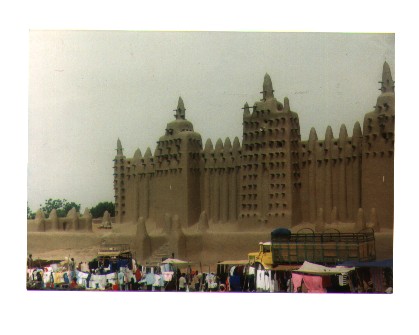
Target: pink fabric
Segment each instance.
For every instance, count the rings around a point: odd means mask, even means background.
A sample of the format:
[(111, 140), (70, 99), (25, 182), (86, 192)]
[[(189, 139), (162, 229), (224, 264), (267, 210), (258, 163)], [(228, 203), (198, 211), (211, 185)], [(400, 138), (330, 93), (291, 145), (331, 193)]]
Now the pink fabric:
[(292, 278), (293, 288), (294, 292), (297, 292), (297, 290), (302, 284), (303, 279), (307, 289), (309, 294), (310, 293), (325, 293), (326, 291), (323, 286), (323, 277), (321, 276), (317, 276), (303, 275), (295, 273), (292, 273)]
[(300, 287), (302, 282), (303, 277), (304, 276), (299, 274), (293, 273), (292, 274), (292, 280), (293, 288), (294, 292), (297, 292), (298, 287)]
[(308, 293), (325, 293), (326, 291), (323, 287), (323, 281), (322, 276), (303, 276), (303, 279), (306, 286), (308, 290)]

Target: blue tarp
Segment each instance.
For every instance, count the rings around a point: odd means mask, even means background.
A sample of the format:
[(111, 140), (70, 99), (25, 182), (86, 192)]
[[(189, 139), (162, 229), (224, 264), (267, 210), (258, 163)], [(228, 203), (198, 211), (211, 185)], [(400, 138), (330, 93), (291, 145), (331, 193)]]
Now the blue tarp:
[(391, 259), (386, 259), (388, 260), (383, 260), (367, 262), (351, 261), (347, 261), (340, 264), (339, 263), (340, 266), (357, 267), (373, 267), (388, 268), (392, 268), (393, 266), (393, 260)]

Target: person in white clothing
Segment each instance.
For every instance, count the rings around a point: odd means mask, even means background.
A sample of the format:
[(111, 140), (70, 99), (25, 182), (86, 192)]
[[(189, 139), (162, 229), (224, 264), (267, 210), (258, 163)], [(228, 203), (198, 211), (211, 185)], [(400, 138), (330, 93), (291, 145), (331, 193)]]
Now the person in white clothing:
[(179, 279), (179, 291), (181, 291), (185, 292), (186, 290), (186, 280), (185, 275), (186, 274), (182, 273), (180, 278)]

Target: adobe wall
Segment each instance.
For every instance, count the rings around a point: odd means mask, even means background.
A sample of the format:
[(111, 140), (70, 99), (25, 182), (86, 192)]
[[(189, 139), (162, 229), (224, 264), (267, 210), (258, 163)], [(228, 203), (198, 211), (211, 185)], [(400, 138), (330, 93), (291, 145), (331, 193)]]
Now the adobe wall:
[(79, 231), (92, 232), (92, 216), (88, 208), (86, 208), (84, 214), (81, 216), (74, 207), (68, 213), (66, 217), (62, 218), (63, 217), (58, 218), (56, 210), (54, 209), (49, 213), (49, 217), (45, 219), (45, 214), (39, 209), (36, 214), (35, 219), (31, 220), (27, 220), (27, 232), (38, 232), (69, 231), (67, 232), (75, 231)]
[[(309, 139), (301, 142), (298, 114), (290, 110), (290, 102), (286, 97), (283, 103), (275, 99), (270, 75), (265, 75), (263, 86), (263, 98), (254, 104), (251, 112), (247, 102), (243, 109), (243, 140), (234, 139), (233, 146), (228, 136), (224, 142), (219, 138), (214, 146), (209, 138), (203, 148), (200, 134), (193, 131), (192, 123), (186, 120), (184, 103), (180, 97), (175, 119), (167, 124), (165, 134), (159, 140), (153, 156), (148, 147), (143, 157), (138, 148), (132, 158), (125, 158), (120, 140), (117, 141), (117, 154), (114, 160), (115, 220), (121, 226), (141, 227), (134, 233), (126, 234), (112, 233), (108, 238), (121, 243), (134, 239), (138, 254), (145, 259), (167, 245), (177, 256), (215, 261), (228, 258), (242, 258), (257, 247), (258, 240), (269, 240), (269, 232), (276, 227), (295, 228), (304, 223), (314, 225), (316, 231), (323, 231), (327, 225), (334, 225), (340, 230), (349, 227), (353, 233), (370, 226), (377, 232), (377, 254), (387, 255), (392, 248), (392, 238), (394, 203), (394, 138), (395, 106), (394, 84), (387, 62), (383, 68), (382, 87), (374, 111), (366, 114), (362, 130), (358, 122), (353, 126), (352, 136), (348, 136), (346, 126), (342, 125), (337, 138), (329, 125), (323, 139), (318, 139), (315, 129), (311, 129)], [(87, 212), (82, 216), (72, 210), (65, 218), (57, 218), (53, 212), (47, 220), (40, 211), (34, 220), (28, 220), (28, 233), (56, 231), (71, 232), (92, 231), (91, 214)], [(49, 234), (42, 238), (40, 234), (28, 236), (47, 241), (44, 248), (49, 249)], [(79, 239), (83, 246), (88, 244), (88, 237)], [(233, 231), (225, 230), (233, 224), (237, 226)], [(69, 233), (68, 238), (79, 244)], [(92, 236), (92, 246), (97, 242)]]
[(363, 131), (358, 121), (354, 126), (350, 137), (345, 125), (341, 125), (337, 138), (329, 125), (323, 139), (318, 139), (315, 129), (311, 129), (309, 139), (301, 142), (299, 116), (291, 110), (288, 98), (281, 102), (275, 98), (271, 79), (267, 73), (264, 78), (262, 98), (251, 107), (246, 103), (243, 109), (243, 132), (242, 143), (235, 137), (233, 145), (228, 137), (223, 141), (219, 138), (214, 146), (209, 138), (202, 149), (201, 136), (193, 130), (192, 123), (186, 120), (183, 101), (180, 97), (174, 121), (168, 123), (165, 134), (159, 140), (153, 156), (149, 147), (143, 158), (138, 148), (133, 158), (124, 158), (119, 138), (117, 146), (115, 185), (115, 194), (117, 209), (117, 222), (126, 223), (135, 222), (138, 216), (154, 220), (161, 227), (166, 213), (178, 215), (184, 228), (194, 225), (202, 211), (206, 212), (211, 223), (239, 223), (242, 231), (253, 230), (262, 224), (273, 229), (279, 226), (290, 228), (303, 222), (317, 223), (319, 211), (325, 223), (340, 222), (347, 223), (356, 222), (360, 207), (369, 221), (371, 210), (375, 210), (380, 227), (393, 228), (394, 170), (393, 166), (394, 142), (394, 84), (387, 62), (383, 68), (382, 94), (378, 97), (375, 111), (365, 115)]
[[(136, 258), (139, 263), (144, 264), (146, 259), (139, 256), (138, 250), (139, 246), (137, 238), (131, 233), (95, 233), (91, 234), (79, 233), (47, 232), (49, 233), (29, 232), (28, 237), (27, 250), (36, 258), (62, 259), (70, 255), (78, 261), (89, 261), (94, 258), (101, 243), (129, 244), (136, 254)], [(200, 263), (204, 265), (215, 265), (218, 261), (247, 259), (247, 254), (258, 250), (259, 242), (269, 241), (271, 232), (221, 232), (211, 231), (204, 234), (185, 232), (185, 253), (175, 253), (175, 257)], [(393, 258), (393, 235), (391, 230), (386, 232), (376, 233), (376, 254), (378, 260), (389, 259)], [(168, 237), (162, 233), (150, 234), (151, 249), (156, 250), (168, 242)]]

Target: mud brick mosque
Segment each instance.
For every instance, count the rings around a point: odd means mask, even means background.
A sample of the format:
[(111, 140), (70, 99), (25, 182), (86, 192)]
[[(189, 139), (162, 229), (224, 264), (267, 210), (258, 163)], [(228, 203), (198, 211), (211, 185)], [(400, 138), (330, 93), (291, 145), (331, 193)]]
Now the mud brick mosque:
[[(246, 258), (247, 253), (257, 248), (258, 240), (269, 240), (270, 232), (273, 228), (286, 227), (295, 232), (307, 226), (318, 232), (329, 228), (355, 232), (367, 227), (374, 229), (377, 234), (377, 258), (392, 258), (394, 195), (395, 86), (389, 66), (384, 62), (380, 91), (374, 110), (365, 114), (362, 127), (358, 121), (349, 131), (343, 124), (336, 138), (329, 125), (322, 139), (312, 127), (308, 140), (301, 140), (298, 114), (292, 110), (288, 97), (281, 102), (275, 97), (271, 77), (266, 73), (263, 83), (262, 98), (251, 106), (245, 103), (243, 109), (243, 137), (239, 138), (203, 142), (201, 136), (187, 119), (183, 99), (179, 99), (173, 120), (168, 123), (163, 135), (159, 138), (153, 155), (149, 147), (143, 154), (138, 148), (132, 157), (126, 158), (120, 139), (117, 142), (117, 153), (114, 160), (115, 225), (137, 227), (127, 234), (107, 233), (110, 241), (127, 241), (134, 245), (139, 258), (147, 259), (168, 253), (191, 259), (207, 257), (218, 259), (235, 257)], [(29, 248), (31, 232), (60, 231), (92, 231), (91, 219), (86, 211), (79, 218), (72, 212), (62, 223), (52, 214), (53, 224), (38, 212), (36, 220), (28, 220)]]
[(117, 222), (137, 221), (140, 216), (162, 225), (165, 213), (178, 214), (182, 227), (189, 227), (197, 223), (201, 214), (205, 211), (209, 221), (220, 223), (238, 222), (242, 231), (262, 225), (269, 227), (292, 227), (303, 222), (315, 222), (320, 219), (329, 224), (333, 221), (352, 222), (357, 220), (359, 209), (363, 210), (367, 221), (371, 221), (374, 214), (381, 227), (393, 228), (393, 170), (394, 148), (394, 85), (388, 64), (384, 63), (381, 92), (374, 111), (366, 114), (362, 130), (359, 123), (354, 124), (350, 137), (345, 125), (341, 126), (338, 137), (334, 137), (331, 127), (327, 128), (324, 139), (319, 139), (313, 127), (308, 140), (301, 140), (298, 114), (292, 111), (287, 97), (282, 103), (275, 98), (271, 78), (266, 73), (263, 84), (263, 97), (251, 107), (246, 103), (243, 109), (243, 135), (241, 143), (237, 137), (232, 141), (228, 138), (223, 142), (220, 138), (213, 144), (209, 138), (204, 145), (200, 134), (194, 131), (192, 123), (186, 119), (184, 103), (180, 97), (174, 120), (168, 123), (163, 136), (159, 138), (153, 156), (149, 147), (143, 156), (138, 148), (132, 158), (125, 158), (119, 139), (117, 145), (114, 169), (114, 184)]

